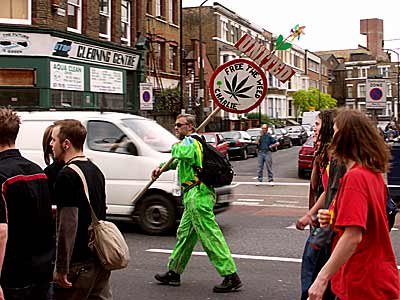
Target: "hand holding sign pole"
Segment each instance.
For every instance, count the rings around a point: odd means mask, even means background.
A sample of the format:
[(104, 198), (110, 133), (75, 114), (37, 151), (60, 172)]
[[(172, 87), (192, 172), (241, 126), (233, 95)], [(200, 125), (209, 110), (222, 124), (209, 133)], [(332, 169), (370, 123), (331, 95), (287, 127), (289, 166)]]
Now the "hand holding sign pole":
[[(267, 90), (267, 80), (264, 71), (253, 62), (246, 59), (235, 59), (224, 64), (218, 67), (213, 74), (210, 81), (210, 89), (211, 95), (218, 107), (203, 121), (196, 131), (200, 132), (218, 112), (222, 109), (229, 112), (236, 113), (246, 113), (256, 108), (266, 96)], [(148, 189), (169, 166), (174, 160), (173, 156), (166, 162), (160, 170), (159, 176), (151, 179), (142, 190), (142, 191), (133, 197), (132, 202), (134, 205), (144, 194)]]

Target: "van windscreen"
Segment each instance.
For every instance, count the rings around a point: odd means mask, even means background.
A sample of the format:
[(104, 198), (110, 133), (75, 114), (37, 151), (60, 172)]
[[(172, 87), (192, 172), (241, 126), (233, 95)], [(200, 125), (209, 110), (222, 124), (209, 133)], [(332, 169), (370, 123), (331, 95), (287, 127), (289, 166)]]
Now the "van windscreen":
[(155, 150), (160, 152), (167, 153), (171, 152), (171, 146), (178, 141), (176, 137), (170, 132), (156, 122), (151, 120), (141, 119), (123, 119), (123, 122), (137, 135), (147, 144)]

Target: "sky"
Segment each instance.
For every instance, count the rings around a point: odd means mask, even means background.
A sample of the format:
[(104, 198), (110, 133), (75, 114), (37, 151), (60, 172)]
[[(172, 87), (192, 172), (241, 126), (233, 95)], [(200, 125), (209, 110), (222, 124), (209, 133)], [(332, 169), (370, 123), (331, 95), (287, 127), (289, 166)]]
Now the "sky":
[[(220, 0), (216, 1), (208, 0), (203, 6), (211, 6), (213, 2), (217, 2), (235, 12), (242, 17), (259, 26), (277, 35), (281, 34), (285, 37), (290, 34), (290, 29), (297, 24), (306, 26), (305, 33), (296, 44), (302, 48), (312, 51), (351, 49), (357, 48), (359, 44), (366, 46), (366, 36), (360, 34), (360, 19), (378, 18), (384, 20), (384, 30), (385, 48), (392, 49), (400, 53), (400, 0), (337, 0), (333, 1), (313, 0), (296, 1), (292, 0)], [(204, 0), (183, 0), (183, 7), (199, 6)], [(398, 39), (395, 41), (388, 41), (392, 39)], [(394, 55), (393, 60), (398, 57)]]

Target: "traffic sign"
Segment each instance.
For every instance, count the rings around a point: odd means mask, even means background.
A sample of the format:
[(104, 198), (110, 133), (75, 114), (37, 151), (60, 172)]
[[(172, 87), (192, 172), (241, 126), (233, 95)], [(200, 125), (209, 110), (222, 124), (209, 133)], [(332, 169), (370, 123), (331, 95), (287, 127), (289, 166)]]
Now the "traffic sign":
[(139, 90), (140, 96), (140, 110), (152, 110), (153, 108), (153, 87), (151, 83), (140, 83), (140, 92)]
[(385, 79), (367, 79), (366, 82), (366, 108), (369, 109), (385, 109), (386, 107), (386, 99), (387, 87), (387, 83)]
[(265, 97), (267, 92), (267, 80), (264, 71), (253, 62), (246, 59), (234, 59), (218, 67), (212, 75), (210, 82), (210, 92), (213, 99), (220, 108), (226, 111), (234, 113), (245, 113), (250, 111), (257, 107)]

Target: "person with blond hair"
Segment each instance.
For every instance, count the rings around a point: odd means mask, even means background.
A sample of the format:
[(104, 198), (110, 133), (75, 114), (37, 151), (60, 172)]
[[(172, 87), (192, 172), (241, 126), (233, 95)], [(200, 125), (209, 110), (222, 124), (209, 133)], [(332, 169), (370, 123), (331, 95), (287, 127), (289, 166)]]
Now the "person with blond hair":
[(324, 209), (318, 210), (319, 220), (322, 227), (331, 226), (335, 233), (333, 244), (333, 251), (329, 259), (319, 273), (309, 290), (309, 300), (321, 300), (329, 281), (331, 281), (332, 290), (339, 300), (357, 300), (361, 299), (376, 300), (393, 300), (399, 298), (399, 278), (396, 261), (390, 238), (386, 212), (386, 187), (382, 173), (387, 171), (390, 157), (388, 148), (374, 125), (362, 112), (349, 109), (342, 109), (334, 120), (334, 136), (329, 151), (334, 158), (346, 165), (347, 172), (342, 179), (337, 193), (328, 210)]

